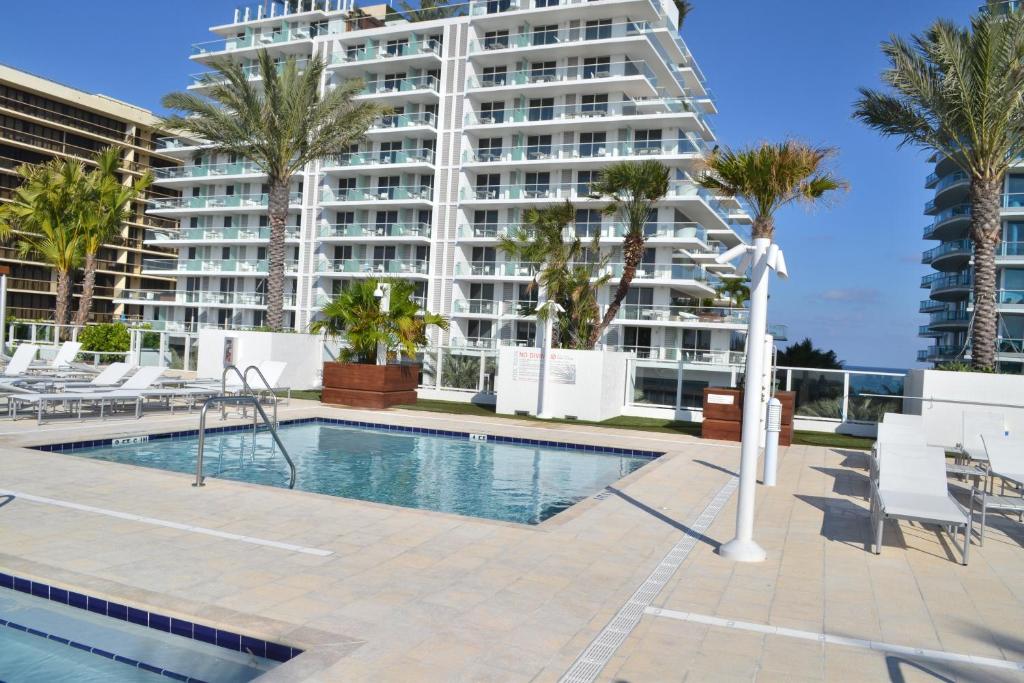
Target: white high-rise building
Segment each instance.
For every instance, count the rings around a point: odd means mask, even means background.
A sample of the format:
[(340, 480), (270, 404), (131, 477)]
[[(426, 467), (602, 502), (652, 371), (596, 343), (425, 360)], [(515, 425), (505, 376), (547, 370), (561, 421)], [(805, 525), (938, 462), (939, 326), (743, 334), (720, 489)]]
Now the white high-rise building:
[[(499, 237), (521, 222), (526, 209), (569, 200), (578, 208), (576, 230), (588, 236), (599, 230), (613, 278), (601, 295), (606, 306), (621, 271), (622, 226), (600, 211), (608, 202), (590, 198), (587, 184), (611, 161), (657, 159), (671, 168), (671, 187), (648, 226), (648, 248), (625, 305), (603, 340), (606, 346), (635, 350), (638, 356), (735, 367), (741, 362), (746, 313), (715, 294), (721, 277), (733, 274), (732, 266), (716, 264), (713, 257), (742, 240), (738, 226), (750, 221), (736, 201), (710, 195), (693, 181), (715, 138), (707, 119), (716, 111), (702, 74), (677, 30), (677, 10), (671, 0), (482, 0), (450, 7), (446, 18), (411, 21), (385, 4), (353, 10), (346, 1), (308, 1), (236, 11), (233, 22), (212, 28), (219, 40), (193, 46), (192, 59), (199, 64), (225, 55), (248, 64), (257, 78), (256, 53), (265, 48), (275, 56), (324, 57), (328, 63), (323, 89), (356, 77), (366, 82), (362, 96), (393, 107), (393, 113), (376, 122), (361, 145), (308, 167), (293, 179), (285, 319), (297, 330), (305, 329), (323, 304), (357, 278), (384, 276), (413, 280), (424, 308), (452, 317), (451, 329), (434, 341), (440, 346), (457, 348), (536, 343), (534, 264), (510, 261), (497, 246)], [(176, 290), (127, 292), (124, 298), (158, 329), (180, 330), (206, 326), (259, 326), (263, 322), (267, 237), (265, 177), (248, 161), (212, 154), (198, 141), (169, 139), (160, 152), (181, 157), (184, 166), (160, 172), (156, 183), (180, 192), (181, 198), (151, 202), (151, 214), (180, 221), (179, 230), (150, 233), (150, 243), (179, 250), (177, 259), (146, 261), (144, 272), (177, 278)], [(201, 93), (204, 80), (197, 78), (190, 87)]]

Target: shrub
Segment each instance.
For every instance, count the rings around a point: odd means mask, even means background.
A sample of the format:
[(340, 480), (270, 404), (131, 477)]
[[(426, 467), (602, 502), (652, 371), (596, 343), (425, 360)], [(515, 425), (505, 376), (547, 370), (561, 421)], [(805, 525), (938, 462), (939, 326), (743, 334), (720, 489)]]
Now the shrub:
[(967, 372), (990, 373), (994, 373), (997, 371), (993, 368), (985, 367), (976, 367), (967, 362), (959, 361), (951, 361), (937, 365), (936, 370), (947, 371)]
[(81, 343), (83, 351), (107, 352), (127, 352), (130, 348), (130, 335), (126, 325), (119, 323), (105, 323), (86, 326), (78, 335), (77, 339)]

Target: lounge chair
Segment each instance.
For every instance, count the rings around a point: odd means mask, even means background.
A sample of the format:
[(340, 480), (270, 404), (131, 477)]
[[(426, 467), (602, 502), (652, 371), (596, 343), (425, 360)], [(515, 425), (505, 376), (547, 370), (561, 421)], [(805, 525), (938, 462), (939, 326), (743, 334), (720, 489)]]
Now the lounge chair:
[(162, 368), (151, 366), (138, 368), (136, 372), (119, 385), (115, 385), (106, 387), (89, 385), (84, 387), (69, 387), (65, 393), (88, 393), (118, 391), (139, 391), (152, 388), (153, 384), (164, 372)]
[(156, 367), (146, 367), (140, 369), (119, 387), (109, 389), (94, 387), (71, 388), (63, 392), (31, 392), (8, 395), (9, 418), (17, 419), (19, 406), (34, 406), (37, 416), (37, 423), (42, 424), (47, 405), (63, 404), (69, 408), (76, 406), (79, 419), (81, 419), (83, 406), (87, 404), (99, 406), (100, 418), (104, 417), (105, 409), (108, 404), (112, 409), (119, 403), (134, 403), (136, 418), (141, 417), (142, 405), (145, 398), (142, 391), (150, 387), (153, 381), (163, 373), (163, 369)]
[[(983, 546), (988, 510), (1017, 513), (1019, 521), (1024, 517), (1024, 440), (1009, 439), (1001, 433), (980, 435), (986, 451), (986, 456), (989, 466), (989, 477), (999, 477), (1002, 481), (998, 495), (994, 491), (994, 486), (990, 478), (990, 489), (973, 490), (972, 498), (972, 512), (977, 501), (981, 514), (980, 521), (979, 544)], [(1010, 484), (1012, 495), (1007, 495), (1006, 484)]]
[[(886, 421), (885, 417), (882, 422), (877, 426), (877, 440), (873, 445), (869, 460), (869, 477), (872, 484), (877, 483), (880, 457), (883, 450), (894, 449), (899, 451), (906, 447), (923, 447), (927, 445), (922, 431), (919, 427)], [(870, 490), (866, 496), (870, 498)]]
[(1001, 434), (1008, 435), (1003, 415), (999, 413), (987, 412), (970, 412), (964, 411), (962, 421), (963, 430), (961, 442), (956, 445), (962, 459), (986, 462), (987, 458), (986, 448), (981, 438), (981, 434)]
[(11, 379), (16, 377), (20, 377), (26, 374), (36, 356), (38, 350), (37, 346), (30, 344), (21, 344), (16, 349), (14, 354), (5, 367), (2, 374), (5, 379)]
[(81, 349), (81, 344), (73, 341), (64, 341), (53, 358), (48, 363), (42, 364), (29, 368), (35, 370), (62, 370), (70, 368), (74, 360)]
[(64, 390), (90, 388), (117, 388), (126, 375), (134, 369), (132, 365), (122, 362), (116, 362), (111, 364), (90, 380), (63, 380), (42, 375), (34, 376), (17, 381), (18, 388), (27, 391), (38, 391), (37, 387), (49, 385), (60, 385)]
[(967, 565), (970, 545), (972, 515), (952, 497), (948, 489), (945, 465), (945, 452), (941, 447), (917, 446), (885, 447), (879, 451), (878, 482), (872, 482), (871, 516), (874, 525), (873, 552), (878, 555), (881, 550), (884, 524), (886, 520), (906, 520), (943, 526), (950, 530), (959, 529), (963, 532), (962, 564)]

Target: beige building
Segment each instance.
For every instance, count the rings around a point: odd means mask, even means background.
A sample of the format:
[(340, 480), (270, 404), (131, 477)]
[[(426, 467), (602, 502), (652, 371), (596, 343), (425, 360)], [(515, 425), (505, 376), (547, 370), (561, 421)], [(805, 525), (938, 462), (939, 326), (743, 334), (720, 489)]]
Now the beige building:
[[(0, 201), (9, 201), (20, 180), (15, 171), (20, 164), (44, 162), (54, 157), (82, 159), (91, 165), (90, 159), (99, 151), (113, 145), (122, 149), (122, 180), (127, 183), (147, 170), (175, 166), (181, 162), (156, 150), (158, 118), (149, 111), (102, 95), (88, 93), (0, 64)], [(93, 312), (93, 320), (104, 321), (121, 317), (138, 317), (138, 307), (115, 302), (116, 295), (126, 289), (173, 289), (174, 279), (142, 274), (142, 259), (148, 256), (167, 256), (167, 251), (145, 245), (146, 231), (175, 224), (167, 219), (144, 214), (145, 205), (140, 201), (133, 208), (131, 218), (123, 227), (120, 241), (101, 250)], [(0, 265), (10, 266), (8, 315), (20, 319), (50, 319), (54, 310), (57, 279), (46, 264), (19, 258), (15, 244), (0, 245)], [(153, 188), (148, 197), (174, 197), (178, 194), (165, 188)], [(81, 285), (75, 284), (75, 307)]]

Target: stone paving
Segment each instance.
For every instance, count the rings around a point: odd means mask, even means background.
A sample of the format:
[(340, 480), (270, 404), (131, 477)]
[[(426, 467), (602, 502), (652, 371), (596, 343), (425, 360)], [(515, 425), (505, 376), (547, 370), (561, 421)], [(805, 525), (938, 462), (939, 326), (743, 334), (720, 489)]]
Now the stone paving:
[[(950, 559), (954, 552), (934, 530), (906, 524), (889, 530), (881, 556), (866, 553), (867, 524), (862, 453), (807, 447), (784, 448), (778, 488), (759, 490), (757, 537), (769, 554), (767, 563), (734, 565), (713, 554), (734, 528), (734, 496), (702, 536), (690, 528), (739, 466), (737, 446), (674, 435), (394, 410), (369, 413), (295, 401), (281, 410), (282, 418), (319, 415), (663, 451), (667, 454), (614, 485), (611, 494), (589, 499), (538, 526), (531, 527), (218, 480), (197, 491), (186, 475), (24, 449), (37, 444), (195, 428), (196, 415), (147, 416), (143, 420), (0, 422), (0, 489), (332, 551), (324, 557), (264, 547), (16, 498), (0, 504), (0, 570), (303, 648), (306, 653), (266, 675), (266, 680), (369, 681), (557, 681), (678, 542), (689, 534), (699, 541), (652, 603), (663, 610), (1010, 661), (1024, 660), (1024, 531), (1016, 521), (1002, 520), (964, 568)], [(646, 614), (599, 674), (606, 681), (831, 680), (1024, 680), (1019, 672), (964, 662), (947, 662)]]

